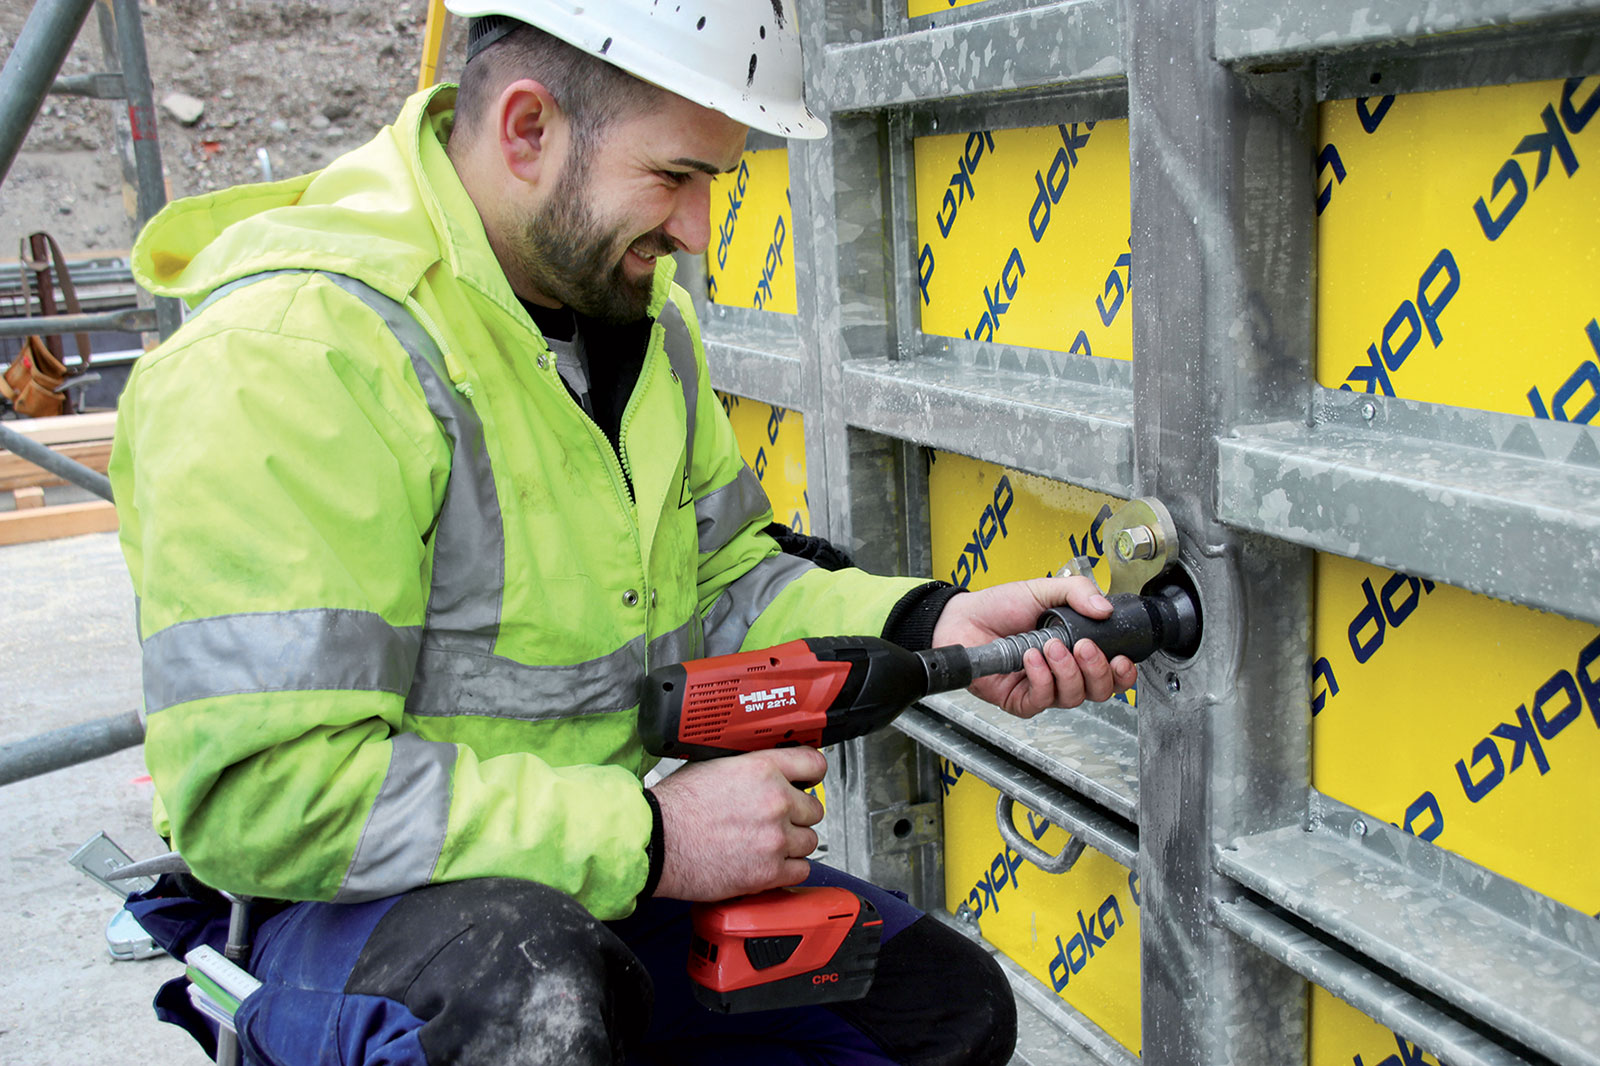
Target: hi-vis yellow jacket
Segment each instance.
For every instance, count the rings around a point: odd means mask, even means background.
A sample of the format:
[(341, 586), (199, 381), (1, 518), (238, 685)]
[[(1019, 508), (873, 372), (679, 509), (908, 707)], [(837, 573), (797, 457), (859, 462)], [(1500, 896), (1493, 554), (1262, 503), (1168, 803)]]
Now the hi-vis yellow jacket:
[(443, 87), (411, 98), (394, 126), (318, 174), (178, 201), (153, 220), (134, 249), (138, 279), (155, 292), (210, 303), (165, 345), (142, 358), (122, 397), (111, 471), (143, 639), (146, 758), (158, 792), (156, 820), (202, 881), (228, 891), (288, 899), (366, 900), (438, 881), (501, 875), (541, 881), (572, 894), (602, 919), (626, 915), (646, 879), (651, 817), (639, 780), (649, 764), (636, 730), (638, 684), (651, 666), (828, 632), (879, 632), (893, 605), (921, 581), (822, 571), (778, 551), (761, 530), (772, 514), (712, 391), (691, 305), (662, 258), (655, 277), (650, 348), (621, 424), (621, 457), (565, 391), (552, 355), (500, 271), (473, 206), (444, 152), (454, 91)]

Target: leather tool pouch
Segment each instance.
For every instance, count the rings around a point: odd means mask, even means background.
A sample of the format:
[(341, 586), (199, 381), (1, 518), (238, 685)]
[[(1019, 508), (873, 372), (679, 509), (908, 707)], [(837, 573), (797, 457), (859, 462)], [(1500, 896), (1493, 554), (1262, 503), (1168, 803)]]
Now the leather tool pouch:
[[(0, 378), (0, 399), (20, 414), (32, 417), (43, 417), (73, 413), (71, 401), (64, 387), (68, 379), (87, 370), (90, 362), (90, 345), (87, 333), (79, 333), (75, 336), (81, 366), (70, 370), (61, 358), (59, 334), (28, 335), (18, 355)], [(41, 232), (29, 236), (22, 248), (21, 261), (22, 291), (26, 307), (32, 305), (30, 275), (38, 287), (41, 317), (56, 313), (53, 289), (59, 286), (67, 314), (80, 314), (81, 307), (61, 250), (53, 237)]]
[(21, 351), (0, 379), (0, 396), (20, 414), (32, 417), (45, 417), (67, 413), (68, 399), (64, 393), (56, 391), (64, 386), (69, 371), (53, 354), (40, 336), (31, 334), (25, 340)]

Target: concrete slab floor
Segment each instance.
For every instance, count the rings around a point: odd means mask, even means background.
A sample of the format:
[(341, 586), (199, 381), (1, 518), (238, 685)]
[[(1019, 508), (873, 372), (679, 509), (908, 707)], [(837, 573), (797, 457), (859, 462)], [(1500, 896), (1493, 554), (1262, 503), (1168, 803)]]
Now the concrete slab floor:
[[(137, 859), (165, 850), (149, 825), (152, 793), (138, 748), (0, 788), (0, 918), (8, 934), (0, 943), (0, 1063), (26, 1066), (127, 1061), (201, 1065), (207, 1058), (186, 1033), (156, 1020), (149, 1004), (158, 986), (180, 970), (168, 956), (141, 962), (113, 962), (107, 951), (103, 930), (119, 905), (111, 894), (67, 864), (68, 856), (101, 829)], [(131, 588), (114, 532), (0, 549), (0, 744), (123, 712), (138, 706), (139, 664)]]

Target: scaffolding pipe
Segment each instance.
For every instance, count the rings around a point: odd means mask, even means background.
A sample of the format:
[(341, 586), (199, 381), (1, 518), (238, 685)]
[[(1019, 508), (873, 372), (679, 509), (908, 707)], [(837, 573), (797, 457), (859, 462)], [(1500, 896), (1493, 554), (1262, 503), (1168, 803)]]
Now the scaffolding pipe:
[[(141, 230), (167, 202), (160, 154), (156, 113), (139, 0), (112, 0), (121, 73), (127, 96), (131, 138), (137, 181), (136, 230)], [(159, 335), (163, 341), (182, 324), (179, 302), (172, 298), (156, 298), (155, 303)]]
[(157, 314), (149, 309), (125, 308), (119, 310), (71, 315), (70, 314), (10, 319), (0, 319), (0, 337), (26, 336), (30, 334), (46, 335), (101, 331), (113, 331), (134, 333), (152, 331), (157, 328)]
[(4, 180), (29, 130), (94, 4), (94, 0), (39, 0), (33, 7), (0, 74), (0, 183)]
[(58, 78), (50, 89), (51, 94), (86, 97), (105, 100), (121, 100), (127, 98), (121, 73), (96, 73), (92, 74), (62, 77)]
[(0, 746), (0, 786), (106, 756), (143, 743), (144, 727), (137, 711), (128, 711), (110, 717), (57, 730)]
[(108, 501), (113, 499), (111, 484), (106, 476), (35, 441), (0, 422), (0, 444), (18, 456), (65, 480), (81, 487)]

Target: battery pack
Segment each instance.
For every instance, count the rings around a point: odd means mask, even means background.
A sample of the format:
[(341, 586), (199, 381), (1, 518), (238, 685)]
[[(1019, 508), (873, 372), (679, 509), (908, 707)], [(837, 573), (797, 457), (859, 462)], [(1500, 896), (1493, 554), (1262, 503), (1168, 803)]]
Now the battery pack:
[(693, 937), (688, 967), (697, 1000), (706, 1007), (726, 1014), (855, 1000), (866, 996), (871, 986), (881, 940), (883, 920), (871, 903), (846, 889), (828, 885), (777, 889), (714, 904), (698, 904), (692, 909)]

